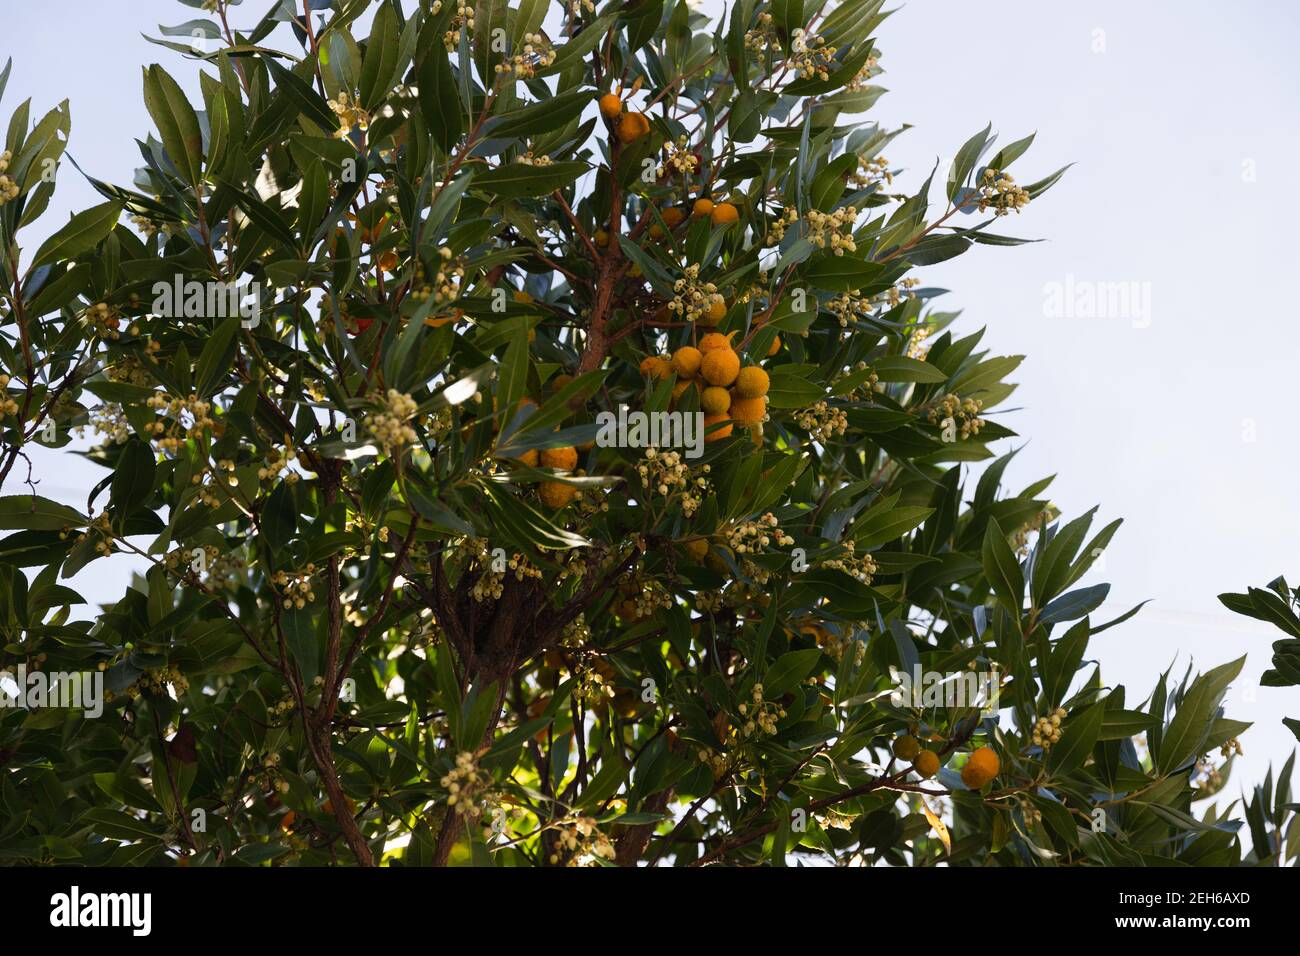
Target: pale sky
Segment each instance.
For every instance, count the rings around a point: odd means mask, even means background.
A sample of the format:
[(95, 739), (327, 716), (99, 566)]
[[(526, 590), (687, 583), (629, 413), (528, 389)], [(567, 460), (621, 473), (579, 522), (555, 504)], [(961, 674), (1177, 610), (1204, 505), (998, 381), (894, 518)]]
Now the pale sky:
[[(1057, 474), (1051, 497), (1067, 518), (1100, 504), (1095, 528), (1118, 516), (1126, 522), (1088, 582), (1111, 581), (1111, 600), (1093, 618), (1104, 621), (1146, 598), (1154, 599), (1138, 617), (1097, 637), (1091, 647), (1109, 684), (1126, 683), (1132, 703), (1145, 697), (1162, 669), (1184, 670), (1190, 655), (1202, 669), (1248, 653), (1246, 670), (1228, 697), (1228, 716), (1255, 722), (1227, 789), (1230, 795), (1283, 761), (1295, 743), (1280, 717), (1300, 714), (1300, 690), (1257, 688), (1279, 631), (1223, 610), (1214, 595), (1288, 574), (1300, 584), (1300, 505), (1296, 499), (1297, 436), (1293, 411), (1300, 324), (1282, 292), (1293, 267), (1289, 228), (1299, 217), (1293, 169), (1300, 147), (1298, 44), (1300, 9), (1284, 0), (1245, 0), (1230, 6), (1208, 0), (1098, 0), (1069, 4), (1008, 0), (991, 6), (953, 0), (909, 0), (877, 32), (887, 89), (871, 119), (913, 126), (886, 153), (910, 190), (989, 120), (1005, 143), (1036, 130), (1038, 140), (1014, 170), (1022, 184), (1074, 162), (1064, 181), (997, 231), (1046, 241), (1010, 249), (983, 247), (918, 273), (927, 285), (949, 288), (940, 307), (964, 310), (958, 330), (989, 326), (984, 343), (1000, 354), (1027, 354), (1005, 422), (1029, 440), (1007, 474), (1014, 491), (1044, 475)], [(6, 3), (0, 62), (13, 55), (14, 69), (0, 112), (3, 121), (30, 94), (36, 116), (66, 97), (72, 101), (71, 153), (92, 176), (127, 184), (141, 159), (133, 141), (151, 128), (140, 97), (140, 64), (159, 61), (193, 91), (193, 65), (140, 36), (200, 14), (174, 0), (45, 0), (39, 5)], [(84, 508), (86, 491), (104, 472), (69, 457), (35, 456), (41, 493)], [(30, 250), (71, 212), (101, 200), (67, 164), (50, 211), (24, 243)], [(119, 594), (131, 559), (98, 560), (72, 583), (93, 602)], [(1088, 315), (1087, 295), (1109, 289), (1134, 293), (1122, 316)], [(269, 3), (250, 0), (231, 15), (236, 26), (251, 26)]]

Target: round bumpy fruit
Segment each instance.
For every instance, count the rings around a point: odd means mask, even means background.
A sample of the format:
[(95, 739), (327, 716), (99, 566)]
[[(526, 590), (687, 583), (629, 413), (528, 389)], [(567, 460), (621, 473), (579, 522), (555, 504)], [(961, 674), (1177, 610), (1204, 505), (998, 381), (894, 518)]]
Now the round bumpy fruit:
[(577, 467), (578, 457), (577, 450), (571, 445), (557, 448), (545, 449), (540, 452), (540, 461), (543, 466), (563, 470), (572, 470)]
[(666, 378), (672, 371), (672, 367), (668, 359), (661, 356), (649, 356), (640, 363), (639, 369), (642, 375), (646, 375), (656, 379)]
[(745, 398), (759, 398), (766, 395), (769, 389), (770, 381), (767, 372), (756, 365), (740, 369), (735, 384), (736, 397)]
[(682, 346), (673, 355), (671, 363), (673, 371), (681, 378), (693, 378), (699, 371), (703, 356), (699, 349), (692, 346)]
[(775, 356), (779, 351), (781, 347), (781, 339), (778, 334), (774, 339), (767, 353), (767, 357)]
[(731, 393), (725, 388), (718, 386), (712, 386), (704, 389), (701, 398), (701, 409), (708, 415), (722, 415), (728, 412), (732, 403)]
[(680, 378), (673, 386), (671, 394), (673, 400), (675, 401), (681, 398), (684, 393), (695, 385), (694, 379), (688, 378)]
[(711, 211), (711, 223), (716, 226), (738, 221), (739, 217), (739, 211), (733, 204), (725, 202), (715, 204)]
[(913, 764), (913, 768), (922, 778), (929, 779), (939, 772), (940, 764), (939, 758), (933, 751), (923, 750), (918, 755)]
[(517, 461), (526, 466), (531, 467), (536, 467), (539, 463), (539, 453), (537, 449), (531, 449), (516, 458)]
[(705, 354), (717, 349), (731, 349), (730, 336), (715, 332), (713, 333), (708, 333), (701, 338), (699, 344), (700, 351)]
[(912, 761), (918, 757), (921, 749), (919, 741), (914, 736), (906, 735), (895, 739), (892, 749), (895, 756), (901, 760)]
[(727, 314), (727, 306), (725, 300), (719, 295), (711, 299), (696, 321), (703, 327), (716, 327)]
[(685, 542), (684, 549), (697, 563), (703, 561), (709, 551), (709, 544), (707, 538), (695, 538)]
[[(731, 436), (734, 425), (725, 413), (716, 415), (706, 415), (704, 419), (705, 433), (705, 443), (723, 439)], [(709, 429), (716, 424), (726, 423), (716, 430), (710, 432)]]
[(609, 245), (609, 233), (603, 228), (601, 229), (597, 229), (593, 237), (595, 246), (603, 248)]
[(729, 409), (729, 413), (732, 418), (739, 423), (750, 425), (762, 422), (767, 413), (767, 403), (765, 397), (747, 398), (737, 397), (739, 392), (734, 392)]
[(599, 97), (598, 103), (600, 114), (608, 120), (612, 120), (616, 118), (621, 114), (623, 105), (621, 100), (615, 93), (606, 93)]
[(539, 486), (539, 496), (544, 505), (552, 509), (560, 509), (570, 503), (578, 494), (578, 489), (574, 486), (561, 482), (542, 482)]
[(703, 359), (701, 367), (701, 375), (709, 384), (719, 386), (729, 386), (735, 381), (740, 370), (740, 361), (738, 355), (729, 348), (723, 349), (715, 349), (706, 353)]
[(618, 125), (617, 130), (618, 139), (625, 145), (630, 144), (648, 133), (650, 129), (649, 121), (644, 114), (637, 112), (629, 112), (623, 116)]
[(699, 198), (693, 203), (692, 214), (695, 218), (706, 218), (710, 217), (714, 209), (714, 204), (711, 199), (705, 198)]
[(978, 790), (997, 776), (1000, 770), (1000, 761), (995, 751), (991, 747), (985, 746), (979, 748), (972, 752), (961, 772), (962, 781), (969, 789)]

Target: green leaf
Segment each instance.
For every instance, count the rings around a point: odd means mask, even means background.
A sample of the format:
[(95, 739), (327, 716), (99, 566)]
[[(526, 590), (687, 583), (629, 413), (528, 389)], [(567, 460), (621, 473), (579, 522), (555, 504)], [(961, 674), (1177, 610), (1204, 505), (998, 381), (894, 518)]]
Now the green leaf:
[(366, 47), (360, 80), (359, 93), (363, 108), (371, 112), (388, 96), (401, 53), (398, 28), (393, 10), (388, 3), (381, 3), (375, 13)]
[(112, 481), (110, 498), (114, 506), (125, 515), (144, 505), (152, 491), (157, 467), (154, 452), (148, 444), (134, 437), (124, 447)]
[(115, 202), (109, 202), (91, 208), (73, 216), (68, 223), (48, 238), (39, 248), (32, 263), (32, 269), (60, 260), (73, 259), (94, 249), (113, 229), (121, 215), (122, 206)]
[(1232, 680), (1238, 676), (1246, 660), (1244, 656), (1214, 668), (1198, 676), (1184, 695), (1176, 713), (1163, 736), (1157, 758), (1157, 765), (1163, 773), (1171, 773), (1183, 766), (1202, 752), (1204, 742), (1211, 729), (1211, 723)]
[(578, 116), (594, 101), (591, 90), (575, 90), (502, 114), (485, 130), (492, 139), (528, 136), (561, 128)]
[(230, 370), (236, 349), (235, 338), (240, 327), (240, 317), (232, 317), (219, 324), (204, 347), (197, 362), (195, 388), (200, 397), (206, 398), (218, 391), (225, 376)]
[(445, 153), (450, 152), (462, 134), (464, 110), (450, 66), (448, 55), (444, 46), (439, 41), (425, 58), (419, 69), (419, 103), (425, 122), (439, 147)]
[(982, 564), (992, 588), (1010, 615), (1018, 621), (1022, 610), (1024, 591), (1024, 580), (1022, 570), (1007, 540), (1007, 536), (995, 519), (990, 519), (984, 537), (982, 549)]
[(1053, 775), (1066, 775), (1080, 767), (1091, 753), (1101, 731), (1105, 712), (1105, 701), (1100, 701), (1066, 718), (1060, 740), (1051, 749), (1048, 762)]
[(74, 509), (46, 498), (32, 495), (0, 496), (0, 529), (8, 530), (12, 529), (58, 531), (67, 528), (84, 527), (89, 520)]
[(791, 691), (812, 673), (823, 655), (819, 647), (786, 652), (776, 659), (767, 670), (762, 681), (764, 696), (771, 699)]
[(519, 163), (511, 163), (478, 174), (473, 182), (473, 189), (500, 198), (513, 198), (545, 196), (571, 183), (588, 170), (587, 163), (570, 161), (554, 163), (548, 166), (532, 166)]
[(196, 113), (179, 85), (161, 66), (155, 64), (144, 71), (144, 99), (149, 113), (159, 131), (168, 156), (181, 174), (192, 185), (197, 185), (201, 179), (203, 157), (202, 134)]

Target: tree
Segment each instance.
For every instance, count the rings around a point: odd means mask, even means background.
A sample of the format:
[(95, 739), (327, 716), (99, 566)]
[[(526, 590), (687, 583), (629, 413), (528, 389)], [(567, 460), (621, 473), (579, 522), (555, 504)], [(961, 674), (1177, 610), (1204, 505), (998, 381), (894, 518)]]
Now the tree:
[[(1091, 622), (1108, 586), (1076, 587), (1119, 526), (1088, 535), (1094, 512), (1061, 524), (1041, 481), (1008, 495), (992, 444), (1015, 434), (996, 417), (1021, 356), (990, 356), (912, 272), (980, 246), (1016, 246), (996, 225), (1039, 199), (1064, 171), (1022, 186), (1010, 172), (1034, 137), (995, 149), (990, 126), (956, 151), (940, 211), (930, 210), (931, 177), (900, 194), (883, 151), (897, 133), (863, 120), (881, 92), (874, 33), (886, 17), (879, 0), (820, 5), (740, 0), (716, 23), (682, 2), (522, 3), (278, 2), (256, 26), (236, 30), (229, 2), (211, 0), (209, 13), (156, 41), (201, 62), (197, 107), (162, 65), (144, 70), (144, 98), (157, 130), (140, 144), (146, 165), (128, 187), (91, 179), (103, 198), (30, 253), (19, 241), (50, 201), (69, 126), (66, 104), (30, 127), (25, 103), (10, 124), (0, 235), (6, 444), (0, 478), (20, 482), (30, 442), (65, 447), (79, 428), (103, 439), (85, 454), (107, 470), (82, 511), (27, 489), (0, 498), (0, 607), (6, 668), (103, 674), (111, 698), (98, 719), (71, 708), (27, 707), (0, 716), (7, 857), (109, 863), (783, 864), (789, 856), (897, 864), (1237, 862), (1236, 824), (1191, 814), (1197, 759), (1245, 729), (1219, 707), (1238, 660), (1137, 705), (1083, 667), (1090, 636), (1122, 621)], [(74, 617), (82, 598), (60, 580), (124, 551), (148, 569), (111, 605)]]

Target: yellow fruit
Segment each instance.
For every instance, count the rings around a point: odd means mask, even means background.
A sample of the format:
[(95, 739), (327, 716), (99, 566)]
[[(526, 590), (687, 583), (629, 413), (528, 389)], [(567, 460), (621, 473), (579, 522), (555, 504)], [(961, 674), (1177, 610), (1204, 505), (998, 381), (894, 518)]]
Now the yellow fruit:
[(617, 126), (617, 137), (625, 145), (630, 144), (648, 133), (650, 129), (650, 125), (646, 116), (639, 112), (630, 112), (623, 115)]
[(596, 246), (603, 248), (607, 246), (609, 242), (609, 233), (604, 229), (597, 229), (593, 238)]
[(551, 387), (554, 392), (559, 392), (573, 381), (573, 376), (566, 373), (562, 373), (555, 376), (551, 381)]
[(671, 361), (672, 369), (680, 378), (693, 378), (699, 371), (703, 356), (699, 349), (692, 346), (685, 346), (680, 348), (674, 353)]
[(535, 449), (531, 449), (516, 458), (518, 462), (529, 467), (536, 467), (539, 463), (539, 452)]
[(769, 389), (770, 381), (767, 372), (758, 366), (751, 366), (740, 369), (735, 384), (735, 391), (738, 398), (758, 398), (766, 395)]
[(701, 398), (701, 409), (708, 415), (722, 415), (727, 413), (732, 404), (732, 395), (727, 389), (717, 386), (712, 386), (704, 389)]
[(606, 93), (599, 97), (598, 102), (599, 112), (608, 120), (613, 120), (621, 114), (623, 106), (621, 99), (615, 93)]
[(539, 487), (539, 496), (543, 504), (552, 509), (560, 509), (567, 505), (577, 496), (578, 489), (574, 486), (561, 482), (542, 482)]
[(735, 381), (740, 370), (740, 361), (738, 355), (729, 347), (725, 349), (713, 349), (705, 354), (701, 366), (701, 375), (710, 385), (729, 386)]
[(629, 599), (625, 599), (618, 605), (618, 616), (625, 621), (634, 621), (640, 617), (635, 600)]
[[(704, 419), (705, 431), (705, 443), (715, 441), (730, 437), (734, 427), (726, 413), (716, 415), (706, 415)], [(708, 431), (712, 426), (723, 422), (727, 424), (713, 432)]]
[(699, 347), (701, 352), (706, 354), (716, 349), (731, 349), (730, 335), (725, 335), (721, 333), (708, 333), (700, 339)]
[(657, 379), (667, 378), (672, 372), (672, 367), (670, 362), (667, 358), (660, 356), (649, 356), (641, 362), (639, 368), (641, 374)]
[(686, 541), (684, 545), (684, 549), (697, 563), (703, 561), (709, 550), (709, 544), (707, 538), (697, 538)]
[(766, 398), (762, 396), (754, 398), (745, 398), (737, 397), (738, 393), (734, 392), (730, 405), (729, 414), (737, 422), (742, 424), (751, 425), (762, 422), (766, 414)]
[(707, 218), (711, 216), (714, 208), (714, 204), (709, 198), (699, 198), (693, 203), (692, 215), (696, 218)]
[(963, 783), (972, 790), (978, 790), (995, 778), (1000, 770), (1000, 759), (991, 747), (985, 746), (979, 748), (972, 752), (962, 770), (961, 775)]
[(916, 759), (920, 752), (920, 745), (916, 738), (909, 735), (905, 735), (896, 739), (893, 745), (893, 754), (901, 760), (912, 761)]
[(380, 268), (384, 271), (390, 273), (396, 271), (399, 264), (399, 258), (395, 252), (389, 251), (381, 255), (379, 261)]
[(733, 204), (725, 202), (716, 204), (712, 209), (710, 217), (712, 224), (716, 226), (738, 221), (739, 217), (739, 212)]
[(929, 750), (922, 750), (916, 758), (913, 764), (913, 769), (923, 778), (929, 779), (937, 773), (940, 767), (940, 762), (937, 754)]
[(727, 306), (724, 298), (716, 294), (709, 302), (697, 321), (701, 325), (707, 327), (716, 327), (727, 314)]
[(576, 468), (578, 460), (577, 450), (571, 446), (545, 449), (540, 452), (540, 461), (543, 467), (546, 467), (570, 471)]
[(767, 357), (775, 356), (779, 352), (782, 343), (779, 334), (774, 339), (767, 353)]

